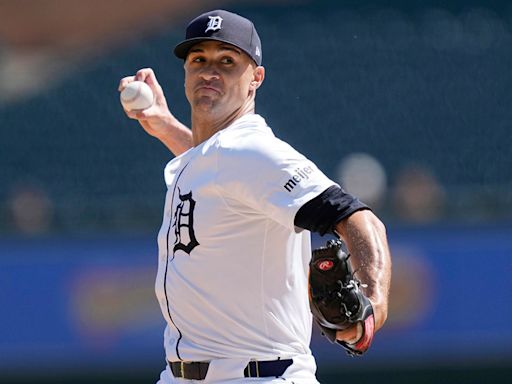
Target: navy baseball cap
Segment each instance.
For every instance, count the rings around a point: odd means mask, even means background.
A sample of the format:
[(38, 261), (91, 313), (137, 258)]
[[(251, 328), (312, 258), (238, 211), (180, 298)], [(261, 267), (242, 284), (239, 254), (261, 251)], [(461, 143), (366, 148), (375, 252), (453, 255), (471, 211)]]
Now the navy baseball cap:
[(213, 40), (227, 43), (237, 47), (249, 55), (254, 60), (257, 65), (261, 65), (262, 59), (262, 53), (261, 42), (253, 23), (249, 20), (237, 14), (222, 10), (215, 10), (203, 14), (197, 17), (190, 22), (187, 27), (185, 40), (178, 44), (174, 49), (174, 53), (178, 58), (185, 59), (192, 46), (204, 40)]

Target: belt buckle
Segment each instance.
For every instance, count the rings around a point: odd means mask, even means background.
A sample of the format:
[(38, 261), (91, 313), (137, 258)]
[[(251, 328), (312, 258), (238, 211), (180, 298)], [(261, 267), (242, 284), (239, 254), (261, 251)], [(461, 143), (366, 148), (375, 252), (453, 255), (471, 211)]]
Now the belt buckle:
[[(260, 377), (259, 370), (259, 364), (258, 360), (251, 360), (248, 366), (247, 372), (248, 370), (248, 377), (252, 378), (253, 377), (258, 378)], [(252, 376), (251, 369), (251, 363), (254, 363), (256, 372), (256, 376)]]
[(184, 369), (184, 361), (180, 361), (180, 376), (181, 378), (185, 378)]

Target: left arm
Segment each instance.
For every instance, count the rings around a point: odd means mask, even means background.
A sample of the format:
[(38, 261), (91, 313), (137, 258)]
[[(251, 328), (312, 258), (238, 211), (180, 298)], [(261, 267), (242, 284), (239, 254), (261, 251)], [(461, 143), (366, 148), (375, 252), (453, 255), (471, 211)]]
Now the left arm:
[[(391, 258), (384, 224), (369, 210), (358, 210), (335, 225), (335, 231), (345, 242), (351, 255), (351, 262), (359, 280), (368, 285), (365, 291), (366, 296), (370, 299), (374, 310), (375, 330), (380, 329), (386, 321), (388, 310), (388, 300), (391, 277)], [(355, 326), (337, 333), (337, 340), (346, 341), (356, 338), (357, 329)]]
[[(316, 197), (303, 205), (297, 213), (294, 222), (297, 227), (303, 228), (323, 235), (334, 232), (343, 239), (351, 256), (350, 260), (357, 279), (368, 286), (363, 292), (372, 304), (374, 325), (370, 331), (372, 332), (381, 328), (386, 320), (388, 311), (388, 299), (391, 276), (391, 258), (384, 225), (366, 205), (348, 193), (338, 186), (331, 186)], [(364, 335), (369, 336), (364, 331), (363, 324), (359, 323), (336, 333), (336, 338), (349, 344), (354, 344)]]

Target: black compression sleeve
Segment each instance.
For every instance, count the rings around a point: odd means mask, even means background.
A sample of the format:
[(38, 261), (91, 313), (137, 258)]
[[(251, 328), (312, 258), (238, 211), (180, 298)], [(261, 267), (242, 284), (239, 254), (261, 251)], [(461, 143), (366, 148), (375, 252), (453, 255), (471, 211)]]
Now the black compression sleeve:
[(314, 232), (316, 232), (323, 236), (328, 232), (333, 232), (335, 225), (340, 221), (349, 216), (356, 211), (364, 209), (369, 209), (369, 207), (358, 199), (350, 194), (346, 193), (343, 189), (338, 186), (331, 186), (319, 195), (303, 205), (296, 214), (294, 221), (295, 226)]

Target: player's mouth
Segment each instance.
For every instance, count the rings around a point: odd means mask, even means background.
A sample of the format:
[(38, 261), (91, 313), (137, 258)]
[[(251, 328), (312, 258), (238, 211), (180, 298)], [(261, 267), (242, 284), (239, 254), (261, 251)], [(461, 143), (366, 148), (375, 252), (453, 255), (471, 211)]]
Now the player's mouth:
[(221, 90), (219, 88), (215, 87), (210, 84), (206, 84), (202, 83), (196, 87), (196, 92), (201, 91), (203, 91), (207, 93), (216, 93), (220, 94), (221, 92)]

